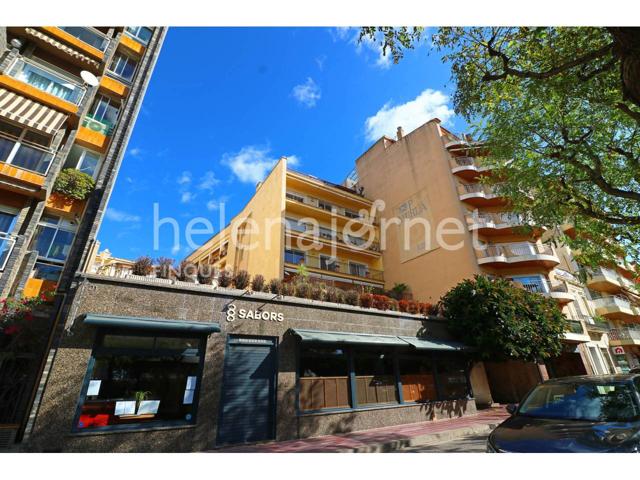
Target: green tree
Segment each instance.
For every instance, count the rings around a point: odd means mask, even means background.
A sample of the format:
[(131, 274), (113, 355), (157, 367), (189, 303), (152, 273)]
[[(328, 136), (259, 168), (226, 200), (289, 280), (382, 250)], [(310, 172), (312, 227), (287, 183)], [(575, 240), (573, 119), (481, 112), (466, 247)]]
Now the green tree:
[(566, 319), (553, 299), (517, 287), (505, 279), (491, 279), (485, 276), (475, 276), (474, 279), (466, 279), (447, 292), (441, 299), (443, 314), (447, 321), (450, 332), (458, 339), (466, 344), (477, 348), (477, 354), (480, 359), (495, 360), (510, 360), (538, 361), (557, 356), (562, 352), (562, 336), (567, 326)]
[[(576, 250), (582, 263), (593, 265), (622, 256), (637, 262), (640, 258), (640, 28), (600, 28), (596, 27), (562, 28), (495, 27), (477, 28), (446, 27), (438, 29), (431, 42), (450, 66), (456, 89), (453, 99), (455, 110), (467, 120), (475, 137), (488, 145), (496, 174), (483, 180), (489, 182), (499, 180), (498, 190), (509, 198), (515, 211), (528, 214), (535, 223), (556, 228), (568, 222), (573, 223), (576, 235), (561, 239)], [(376, 39), (397, 63), (405, 48), (413, 48), (424, 34), (423, 28), (364, 27), (360, 36)]]
[(93, 190), (95, 187), (95, 180), (89, 175), (73, 168), (67, 168), (60, 172), (54, 183), (53, 191), (60, 193), (70, 198), (78, 200), (85, 200)]

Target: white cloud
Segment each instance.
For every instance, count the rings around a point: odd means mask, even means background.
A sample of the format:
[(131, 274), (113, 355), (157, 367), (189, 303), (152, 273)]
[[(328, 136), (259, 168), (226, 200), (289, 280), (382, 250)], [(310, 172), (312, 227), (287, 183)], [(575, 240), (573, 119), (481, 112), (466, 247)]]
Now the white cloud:
[(129, 154), (133, 157), (139, 157), (142, 155), (143, 151), (141, 148), (136, 147), (129, 149)]
[(224, 203), (225, 205), (228, 200), (228, 196), (223, 196), (221, 197), (216, 199), (212, 199), (207, 202), (206, 206), (209, 211), (216, 211), (223, 207)]
[(138, 222), (141, 220), (140, 216), (127, 213), (128, 212), (121, 211), (111, 207), (109, 207), (105, 213), (105, 217), (109, 220), (117, 222)]
[[(263, 180), (269, 171), (274, 167), (278, 160), (270, 155), (270, 149), (265, 147), (253, 146), (246, 146), (236, 153), (230, 153), (224, 154), (221, 163), (229, 167), (237, 178), (242, 182), (254, 184)], [(299, 163), (299, 159), (293, 155), (288, 157), (288, 163), (295, 165)]]
[(449, 97), (439, 90), (425, 89), (418, 97), (403, 104), (392, 106), (392, 102), (387, 102), (376, 114), (366, 119), (365, 124), (365, 136), (368, 141), (376, 141), (384, 135), (394, 136), (398, 126), (402, 126), (406, 135), (432, 118), (437, 117), (445, 124), (455, 113), (448, 105)]
[(195, 197), (195, 195), (188, 191), (184, 191), (186, 192), (182, 192), (181, 197), (181, 203), (188, 203), (192, 201)]
[(199, 185), (198, 183), (198, 188), (202, 190), (212, 191), (214, 187), (220, 183), (220, 180), (218, 179), (213, 171), (207, 171), (200, 180)]
[(291, 95), (301, 104), (309, 108), (314, 107), (321, 98), (321, 90), (311, 77), (308, 77), (305, 83), (294, 86), (292, 90)]
[(185, 185), (190, 183), (192, 179), (192, 175), (190, 171), (183, 171), (181, 175), (177, 178), (177, 183), (181, 185)]

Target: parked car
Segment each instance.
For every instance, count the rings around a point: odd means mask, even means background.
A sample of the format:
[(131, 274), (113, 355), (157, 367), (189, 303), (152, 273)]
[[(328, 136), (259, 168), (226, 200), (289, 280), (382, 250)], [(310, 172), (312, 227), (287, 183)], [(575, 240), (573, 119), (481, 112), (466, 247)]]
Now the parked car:
[(608, 452), (640, 452), (640, 373), (619, 375), (566, 377), (546, 381), (532, 389), (519, 405), (510, 405), (507, 409), (512, 415), (490, 434), (487, 443), (487, 452), (583, 452), (587, 453)]

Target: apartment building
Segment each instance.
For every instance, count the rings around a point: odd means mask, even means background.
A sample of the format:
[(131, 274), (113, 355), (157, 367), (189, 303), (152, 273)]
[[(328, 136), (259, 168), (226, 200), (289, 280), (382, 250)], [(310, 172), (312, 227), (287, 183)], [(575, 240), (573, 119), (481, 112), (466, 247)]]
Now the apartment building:
[[(385, 201), (385, 208), (380, 215), (380, 222), (398, 217), (413, 227), (407, 229), (397, 224), (385, 230), (385, 245), (382, 256), (387, 288), (398, 282), (409, 283), (415, 297), (435, 301), (462, 279), (481, 274), (506, 278), (526, 289), (554, 299), (568, 318), (570, 326), (564, 337), (565, 350), (561, 356), (547, 363), (544, 375), (560, 376), (576, 374), (615, 372), (621, 368), (615, 361), (609, 348), (607, 324), (600, 321), (598, 314), (612, 321), (635, 313), (619, 295), (623, 285), (623, 279), (615, 286), (594, 275), (586, 286), (580, 283), (575, 261), (566, 247), (556, 247), (545, 241), (554, 233), (531, 224), (526, 217), (510, 211), (508, 202), (493, 189), (479, 180), (483, 176), (491, 176), (493, 172), (485, 160), (490, 153), (485, 146), (466, 136), (457, 136), (443, 127), (438, 119), (433, 119), (405, 136), (399, 127), (397, 138), (382, 137), (357, 159), (355, 172), (345, 183), (359, 187), (369, 199)], [(625, 337), (626, 346), (634, 342), (635, 331), (623, 327), (613, 344), (621, 345), (619, 338)], [(492, 385), (510, 383), (519, 375), (506, 376), (496, 373)], [(618, 266), (616, 277), (627, 278), (627, 286), (631, 286), (630, 271)], [(452, 249), (437, 241), (439, 228), (450, 233), (441, 236)], [(611, 288), (601, 297), (596, 297), (595, 290), (603, 285)], [(421, 221), (428, 224), (428, 228), (416, 227)]]
[[(0, 27), (0, 296), (36, 297), (46, 292), (66, 293), (75, 274), (86, 261), (90, 252), (167, 28), (135, 27), (52, 27)], [(33, 398), (32, 387), (42, 366), (36, 354), (18, 369), (30, 379), (13, 385), (13, 391), (4, 388), (0, 400), (0, 423), (22, 431), (25, 425), (25, 414)], [(73, 181), (93, 182), (94, 187), (80, 196), (66, 194), (56, 181), (62, 173)], [(0, 382), (5, 388), (10, 382), (7, 371), (16, 369), (5, 362), (0, 364)], [(60, 294), (51, 310), (58, 311), (64, 307), (64, 296)]]
[(379, 240), (379, 225), (370, 216), (374, 204), (355, 189), (335, 184), (289, 169), (286, 158), (282, 158), (262, 183), (257, 185), (255, 194), (240, 213), (222, 230), (185, 259), (200, 266), (210, 265), (218, 271), (225, 269), (231, 271), (246, 270), (252, 275), (262, 274), (266, 279), (288, 279), (299, 271), (300, 265), (304, 265), (310, 279), (345, 288), (384, 287), (384, 279)]

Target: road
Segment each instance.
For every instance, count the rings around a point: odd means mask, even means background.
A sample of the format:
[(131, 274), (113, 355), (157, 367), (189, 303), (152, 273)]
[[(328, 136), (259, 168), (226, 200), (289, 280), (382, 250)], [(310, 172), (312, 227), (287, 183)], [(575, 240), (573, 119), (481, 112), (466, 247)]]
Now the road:
[(487, 433), (482, 435), (478, 435), (463, 437), (443, 443), (420, 446), (410, 447), (399, 450), (398, 453), (478, 453), (485, 452), (486, 448)]

